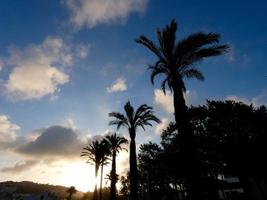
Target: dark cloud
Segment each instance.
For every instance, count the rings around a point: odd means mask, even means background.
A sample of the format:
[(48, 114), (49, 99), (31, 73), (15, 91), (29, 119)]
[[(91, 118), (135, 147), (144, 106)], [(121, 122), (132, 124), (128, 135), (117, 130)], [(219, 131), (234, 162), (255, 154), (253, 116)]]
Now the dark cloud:
[(26, 161), (21, 163), (21, 162), (16, 163), (14, 166), (2, 168), (1, 171), (1, 172), (8, 173), (19, 173), (27, 170), (37, 164), (39, 162), (36, 160), (28, 160)]
[(67, 157), (65, 158), (74, 157), (79, 157), (81, 150), (84, 145), (84, 143), (79, 139), (77, 134), (76, 131), (71, 128), (69, 128), (62, 126), (52, 126), (50, 127), (45, 129), (41, 129), (40, 131), (40, 135), (33, 141), (29, 142), (18, 148), (15, 150), (19, 153), (32, 156), (45, 157), (51, 158), (54, 157)]

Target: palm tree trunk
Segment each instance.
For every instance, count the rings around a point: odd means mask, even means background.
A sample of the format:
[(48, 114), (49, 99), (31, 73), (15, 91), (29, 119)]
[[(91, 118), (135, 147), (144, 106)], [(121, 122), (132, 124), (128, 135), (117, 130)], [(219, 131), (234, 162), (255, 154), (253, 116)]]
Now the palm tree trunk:
[(190, 122), (190, 118), (188, 115), (188, 109), (184, 98), (182, 89), (179, 85), (179, 80), (175, 80), (173, 84), (173, 94), (174, 112), (176, 124), (178, 132), (178, 138), (179, 150), (182, 161), (184, 178), (186, 179), (186, 186), (189, 200), (200, 200), (204, 199), (204, 195), (201, 191), (200, 187), (201, 183), (200, 182), (198, 165), (196, 161), (194, 141), (193, 132)]
[(112, 163), (111, 178), (110, 196), (110, 200), (116, 200), (116, 183), (117, 179), (116, 174), (116, 151), (114, 151), (112, 157)]
[(101, 165), (101, 171), (100, 184), (100, 189), (99, 200), (102, 200), (102, 188), (103, 174), (103, 162)]
[(173, 94), (174, 112), (176, 124), (178, 130), (179, 138), (179, 151), (182, 152), (187, 152), (192, 150), (192, 147), (190, 143), (192, 143), (193, 135), (190, 124), (190, 120), (188, 115), (188, 111), (183, 94), (183, 90), (179, 87), (177, 83), (173, 85)]
[(97, 189), (97, 182), (98, 168), (97, 163), (95, 166), (95, 187), (93, 195), (93, 200), (98, 200)]
[(135, 135), (136, 135), (135, 130), (129, 130), (130, 132), (130, 139), (131, 137), (130, 146), (130, 175), (130, 200), (138, 200), (138, 178), (137, 165), (136, 152)]

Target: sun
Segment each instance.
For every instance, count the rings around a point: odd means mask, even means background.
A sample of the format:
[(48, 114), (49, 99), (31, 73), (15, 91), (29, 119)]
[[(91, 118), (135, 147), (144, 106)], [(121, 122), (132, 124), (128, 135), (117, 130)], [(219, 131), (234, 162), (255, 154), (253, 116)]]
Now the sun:
[(94, 190), (95, 182), (94, 170), (94, 166), (87, 164), (83, 162), (77, 162), (73, 163), (69, 163), (63, 167), (62, 172), (60, 183), (61, 181), (62, 185), (71, 186), (75, 186), (76, 188), (77, 189), (83, 192), (92, 191)]

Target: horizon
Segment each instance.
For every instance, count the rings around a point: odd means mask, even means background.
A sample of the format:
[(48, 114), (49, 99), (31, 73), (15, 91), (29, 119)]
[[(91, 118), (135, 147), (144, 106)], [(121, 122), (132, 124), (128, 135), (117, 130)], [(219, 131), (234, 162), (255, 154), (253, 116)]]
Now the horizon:
[[(221, 34), (220, 43), (229, 45), (230, 49), (227, 54), (205, 60), (197, 65), (205, 77), (205, 81), (186, 80), (187, 89), (184, 95), (187, 106), (205, 105), (206, 100), (232, 100), (255, 106), (267, 105), (267, 73), (266, 62), (267, 42), (266, 1), (258, 0), (252, 3), (239, 0), (234, 2), (230, 1), (216, 2), (205, 0), (201, 3), (193, 0), (187, 2), (167, 0), (163, 2), (159, 0), (126, 0), (118, 6), (114, 6), (118, 1), (113, 0), (109, 3), (95, 0), (78, 1), (68, 0), (56, 1), (52, 0), (42, 1), (30, 0), (26, 2), (18, 0), (2, 0), (0, 4), (0, 61), (1, 84), (0, 109), (0, 181), (30, 181), (70, 187), (74, 186), (79, 190), (85, 192), (94, 189), (94, 166), (87, 164), (86, 159), (80, 157), (82, 149), (90, 141), (100, 138), (109, 133), (116, 132), (129, 139), (127, 129), (116, 130), (113, 126), (108, 125), (111, 119), (107, 114), (111, 112), (122, 112), (124, 104), (129, 100), (135, 108), (143, 104), (151, 105), (161, 122), (143, 130), (138, 130), (136, 141), (137, 147), (149, 141), (160, 143), (160, 134), (167, 126), (169, 122), (174, 121), (172, 95), (169, 89), (164, 96), (160, 84), (161, 78), (157, 78), (154, 87), (150, 81), (150, 73), (146, 68), (155, 62), (155, 56), (133, 40), (144, 35), (156, 41), (156, 30), (164, 28), (174, 18), (178, 24), (177, 39), (181, 40), (190, 34), (202, 31), (206, 33), (215, 32)], [(117, 169), (119, 175), (125, 175), (129, 167), (128, 152), (123, 151), (118, 154)], [(110, 171), (109, 166), (104, 168), (105, 175)]]

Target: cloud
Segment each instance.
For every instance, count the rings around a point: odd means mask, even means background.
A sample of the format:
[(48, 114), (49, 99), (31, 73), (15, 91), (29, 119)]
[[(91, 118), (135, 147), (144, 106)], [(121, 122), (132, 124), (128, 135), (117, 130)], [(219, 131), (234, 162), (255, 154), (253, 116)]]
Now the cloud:
[(32, 44), (25, 47), (21, 49), (14, 47), (9, 49), (9, 56), (7, 59), (6, 63), (13, 68), (4, 86), (5, 88), (5, 92), (10, 99), (14, 100), (18, 100), (39, 99), (44, 96), (48, 95), (52, 95), (59, 91), (59, 86), (66, 84), (69, 80), (69, 76), (63, 71), (64, 67), (72, 64), (73, 60), (73, 55), (70, 50), (69, 46), (65, 44), (61, 38), (53, 37), (48, 37), (40, 44)]
[(234, 95), (229, 95), (225, 97), (225, 100), (232, 100), (238, 102), (242, 102), (248, 105), (252, 104), (254, 106), (258, 107), (264, 105), (266, 106), (267, 104), (267, 91), (262, 91), (261, 93), (256, 96), (251, 98), (245, 97)]
[(248, 99), (247, 98), (234, 95), (229, 95), (225, 97), (225, 100), (229, 100), (238, 102), (242, 102), (246, 104), (251, 104), (252, 102)]
[(31, 141), (16, 149), (17, 153), (19, 153), (30, 156), (46, 157), (50, 158), (55, 157), (64, 157), (62, 158), (79, 157), (81, 149), (85, 144), (79, 139), (77, 132), (71, 128), (66, 127), (62, 126), (52, 126), (50, 127), (39, 130), (40, 134), (35, 140)]
[(70, 21), (78, 28), (85, 27), (91, 28), (99, 24), (103, 24), (121, 22), (125, 22), (130, 14), (135, 13), (143, 13), (147, 6), (149, 0), (63, 0), (63, 4), (69, 9), (71, 13), (71, 17)]
[[(162, 90), (158, 89), (155, 89), (154, 92), (154, 100), (155, 104), (159, 105), (160, 107), (168, 113), (172, 113), (174, 112), (173, 97), (172, 93), (168, 90), (166, 90), (166, 94), (164, 94)], [(184, 94), (185, 101), (188, 107), (189, 106), (193, 104), (196, 104), (198, 101), (198, 96), (196, 91), (192, 90), (187, 90)]]
[(184, 96), (187, 106), (189, 106), (199, 103), (199, 100), (197, 92), (193, 90), (187, 90), (184, 94)]
[(0, 57), (0, 71), (2, 71), (4, 64), (3, 58), (2, 60)]
[(155, 133), (158, 135), (160, 135), (162, 132), (164, 130), (168, 127), (169, 123), (170, 122), (168, 118), (164, 118), (162, 119), (160, 124), (157, 124), (156, 128), (155, 129)]
[(0, 147), (1, 147), (0, 149), (5, 148), (10, 144), (14, 142), (16, 140), (17, 136), (17, 131), (21, 129), (20, 128), (18, 125), (12, 123), (7, 115), (0, 114)]
[(116, 68), (116, 65), (114, 63), (110, 62), (106, 64), (101, 68), (100, 73), (102, 76), (107, 77), (112, 71), (113, 73)]
[(28, 161), (21, 162), (17, 162), (14, 166), (6, 167), (2, 168), (1, 171), (1, 172), (6, 173), (20, 173), (27, 170), (37, 164), (39, 162), (36, 160), (26, 160)]
[(169, 113), (173, 113), (174, 112), (173, 99), (171, 92), (168, 90), (166, 91), (166, 95), (164, 94), (162, 90), (158, 89), (155, 89), (154, 92), (154, 102), (158, 105), (164, 110)]
[(66, 118), (64, 122), (65, 127), (73, 129), (73, 130), (77, 130), (77, 128), (73, 119), (71, 118)]
[(87, 44), (89, 45), (84, 45), (80, 44), (78, 45), (77, 45), (76, 49), (76, 53), (78, 57), (84, 59), (82, 58), (86, 58), (91, 48), (91, 45)]
[(117, 170), (119, 175), (126, 175), (129, 170), (129, 148), (126, 147), (127, 151), (124, 150), (119, 153), (117, 157), (117, 166), (118, 164)]
[(224, 55), (224, 57), (228, 63), (232, 64), (236, 66), (238, 66), (238, 68), (240, 68), (244, 70), (247, 70), (251, 63), (252, 59), (247, 52), (243, 52), (239, 49), (236, 48), (234, 44), (231, 44), (231, 49), (228, 53)]
[(116, 92), (123, 91), (127, 90), (126, 79), (122, 77), (120, 77), (109, 87), (107, 87), (107, 92), (110, 93)]

